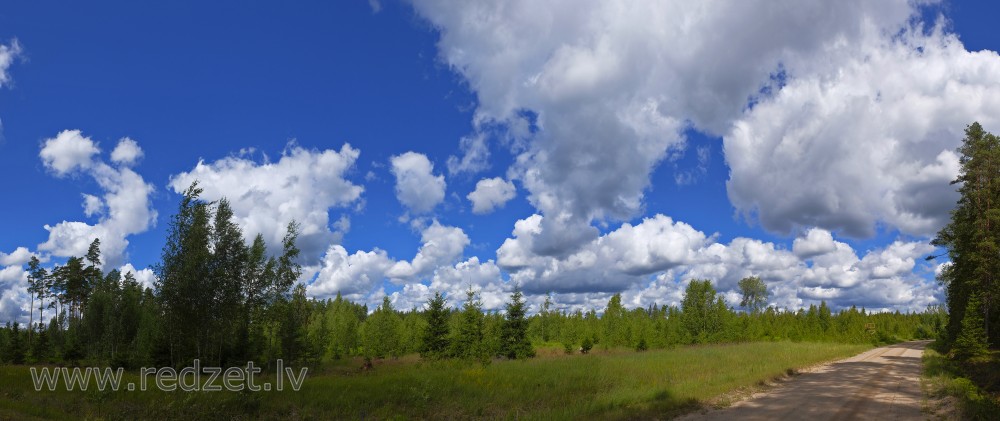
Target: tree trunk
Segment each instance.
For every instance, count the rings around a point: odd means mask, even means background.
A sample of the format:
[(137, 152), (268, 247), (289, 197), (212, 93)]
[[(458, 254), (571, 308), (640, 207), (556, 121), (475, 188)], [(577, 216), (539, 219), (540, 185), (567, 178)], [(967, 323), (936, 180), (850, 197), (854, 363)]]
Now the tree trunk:
[(28, 345), (30, 349), (32, 337), (32, 333), (34, 329), (33, 320), (33, 307), (34, 293), (30, 293), (31, 301), (29, 305), (29, 316)]

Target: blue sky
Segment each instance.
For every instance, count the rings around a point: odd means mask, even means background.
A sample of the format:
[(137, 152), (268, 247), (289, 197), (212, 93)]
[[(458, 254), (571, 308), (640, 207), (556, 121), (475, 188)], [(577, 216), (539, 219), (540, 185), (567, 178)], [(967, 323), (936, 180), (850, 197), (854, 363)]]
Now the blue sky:
[[(1000, 43), (991, 27), (990, 2), (948, 2), (917, 8), (902, 0), (882, 4), (802, 2), (778, 11), (764, 4), (722, 2), (706, 14), (681, 2), (639, 2), (630, 8), (588, 2), (569, 8), (561, 2), (439, 4), (433, 0), (406, 2), (172, 2), (158, 5), (15, 2), (0, 7), (0, 42), (9, 59), (0, 79), (0, 178), (6, 180), (0, 225), (0, 320), (25, 316), (23, 257), (32, 252), (57, 265), (84, 238), (98, 231), (128, 243), (111, 261), (141, 272), (157, 262), (182, 181), (214, 174), (219, 195), (280, 194), (281, 187), (252, 184), (257, 180), (288, 178), (307, 198), (325, 192), (340, 199), (245, 203), (244, 228), (276, 234), (292, 215), (316, 220), (303, 280), (317, 298), (343, 291), (353, 299), (374, 302), (387, 293), (403, 308), (419, 304), (435, 289), (455, 294), (471, 285), (481, 290), (487, 306), (497, 307), (515, 280), (537, 301), (549, 290), (564, 307), (601, 307), (611, 293), (622, 292), (628, 304), (676, 303), (687, 278), (709, 277), (732, 301), (737, 278), (758, 273), (772, 286), (772, 304), (793, 309), (826, 299), (836, 305), (907, 310), (941, 302), (926, 242), (947, 215), (955, 149), (965, 124), (980, 119), (988, 130), (999, 130), (1000, 61), (994, 52)], [(492, 212), (476, 214), (468, 197), (483, 179), (514, 186)], [(112, 152), (126, 136), (143, 151), (138, 159), (112, 159)], [(346, 165), (340, 173), (324, 166), (318, 157), (327, 151)], [(64, 221), (86, 223), (59, 235), (44, 228)], [(72, 145), (100, 148), (98, 154), (64, 155)], [(392, 160), (412, 150), (434, 166), (429, 171), (420, 159)], [(85, 194), (94, 196), (91, 216), (84, 212)], [(694, 28), (681, 28), (678, 18), (694, 19)]]

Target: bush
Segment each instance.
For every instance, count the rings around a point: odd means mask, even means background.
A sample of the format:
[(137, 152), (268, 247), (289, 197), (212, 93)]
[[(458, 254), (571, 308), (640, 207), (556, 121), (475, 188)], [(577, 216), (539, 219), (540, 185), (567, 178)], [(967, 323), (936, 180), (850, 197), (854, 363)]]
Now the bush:
[(586, 354), (592, 349), (593, 345), (593, 343), (589, 337), (585, 338), (581, 344), (581, 353)]
[(636, 346), (636, 351), (640, 352), (645, 351), (648, 349), (648, 345), (645, 339), (646, 338), (641, 338)]

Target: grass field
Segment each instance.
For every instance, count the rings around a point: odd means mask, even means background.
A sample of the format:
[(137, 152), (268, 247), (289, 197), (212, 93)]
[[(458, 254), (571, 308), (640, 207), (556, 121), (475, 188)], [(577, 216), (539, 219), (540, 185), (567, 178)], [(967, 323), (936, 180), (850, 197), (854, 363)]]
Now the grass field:
[(266, 392), (116, 392), (78, 391), (34, 392), (28, 367), (0, 366), (0, 419), (219, 419), (385, 419), (478, 418), (561, 419), (592, 418), (665, 418), (695, 409), (730, 392), (755, 386), (794, 369), (856, 354), (871, 346), (821, 343), (771, 342), (687, 347), (638, 353), (625, 350), (566, 356), (542, 349), (539, 357), (524, 361), (496, 361), (486, 366), (455, 361), (423, 363), (414, 356), (378, 362), (373, 370), (360, 370), (361, 362), (349, 361), (312, 370), (300, 391)]

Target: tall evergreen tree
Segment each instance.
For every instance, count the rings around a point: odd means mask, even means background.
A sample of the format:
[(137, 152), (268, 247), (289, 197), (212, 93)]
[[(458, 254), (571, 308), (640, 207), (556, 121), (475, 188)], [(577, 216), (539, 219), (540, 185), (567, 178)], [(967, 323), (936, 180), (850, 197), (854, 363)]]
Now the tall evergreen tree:
[(466, 293), (467, 297), (462, 309), (457, 330), (451, 344), (452, 348), (452, 355), (457, 358), (474, 359), (482, 359), (486, 356), (484, 352), (483, 340), (484, 328), (484, 315), (482, 311), (482, 304), (478, 297), (478, 294), (470, 287)]
[(978, 294), (979, 304), (983, 312), (983, 334), (987, 342), (996, 332), (990, 332), (990, 321), (996, 316), (993, 308), (1000, 292), (1000, 282), (994, 274), (1000, 270), (1000, 190), (998, 171), (1000, 167), (1000, 138), (985, 131), (980, 124), (974, 123), (966, 128), (965, 137), (958, 150), (961, 165), (959, 175), (951, 184), (959, 184), (959, 200), (951, 215), (951, 219), (931, 243), (946, 248), (951, 262), (942, 272), (939, 279), (946, 287), (948, 306), (950, 313), (946, 339), (952, 344), (963, 329), (963, 320), (973, 294)]
[(449, 313), (446, 307), (446, 301), (444, 296), (440, 292), (436, 292), (433, 298), (428, 301), (428, 309), (426, 312), (427, 321), (428, 325), (424, 332), (420, 353), (423, 358), (428, 359), (438, 359), (446, 356), (449, 348), (449, 324), (448, 326)]
[[(31, 341), (31, 333), (34, 329), (33, 314), (34, 316), (34, 299), (37, 295), (41, 301), (44, 293), (47, 275), (45, 269), (41, 267), (41, 263), (37, 257), (33, 255), (29, 260), (28, 271), (28, 290), (31, 301), (29, 307), (29, 332), (28, 341), (30, 347)], [(39, 323), (42, 322), (40, 309)]]
[(502, 325), (501, 336), (501, 345), (500, 354), (509, 359), (521, 359), (534, 357), (535, 352), (527, 336), (528, 322), (526, 318), (526, 313), (525, 304), (522, 293), (518, 285), (515, 286), (510, 299), (506, 306), (506, 314)]

